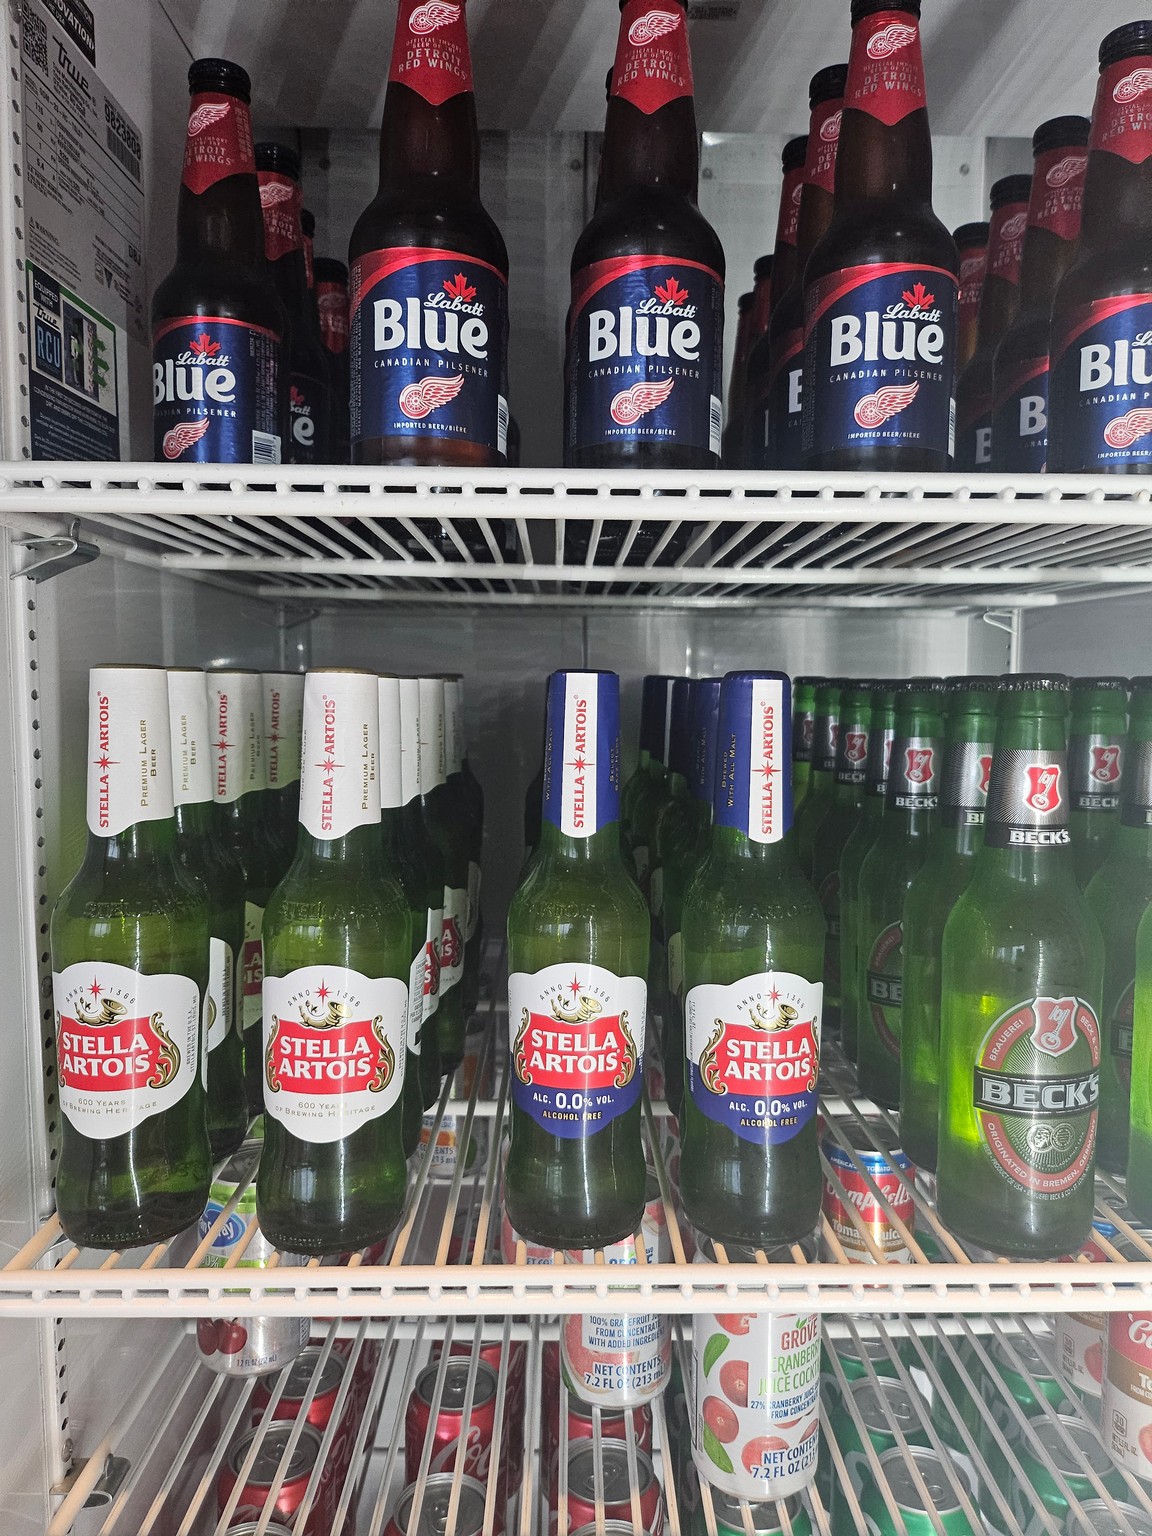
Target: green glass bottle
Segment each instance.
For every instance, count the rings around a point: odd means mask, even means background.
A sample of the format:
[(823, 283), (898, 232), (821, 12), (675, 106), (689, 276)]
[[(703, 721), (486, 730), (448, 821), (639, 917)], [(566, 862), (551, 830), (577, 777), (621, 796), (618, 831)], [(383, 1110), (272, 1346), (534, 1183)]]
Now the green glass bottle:
[(842, 679), (823, 681), (816, 690), (812, 751), (809, 788), (795, 815), (794, 825), (798, 857), (805, 875), (811, 877), (813, 853), (818, 830), (834, 799), (836, 756), (839, 727), (839, 705)]
[(690, 834), (693, 817), (693, 804), (689, 788), (693, 759), (692, 731), (694, 682), (687, 678), (676, 678), (670, 691), (670, 727), (667, 748), (667, 769), (662, 790), (664, 798), (653, 824), (649, 848), (650, 860), (648, 894), (651, 925), (648, 989), (648, 1015), (653, 1034), (652, 1044), (659, 1050), (665, 1021), (669, 1010), (668, 985), (668, 963), (665, 936), (665, 860), (671, 850), (680, 846)]
[(447, 786), (452, 795), (467, 843), (467, 891), (464, 930), (464, 966), (461, 983), (464, 1018), (470, 1020), (479, 999), (483, 929), (480, 900), (484, 820), (483, 790), (468, 764), (462, 677), (458, 674), (445, 675), (445, 705)]
[(858, 950), (859, 875), (864, 861), (880, 831), (885, 802), (888, 771), (894, 733), (896, 684), (882, 681), (871, 691), (869, 749), (864, 790), (856, 823), (842, 851), (840, 862), (840, 899), (841, 989), (840, 1038), (841, 1049), (850, 1061), (855, 1062), (858, 1054), (858, 1036), (860, 969)]
[[(402, 796), (404, 800), (399, 832), (407, 850), (407, 858), (419, 873), (423, 886), (424, 922), (423, 970), (411, 982), (412, 992), (420, 994), (420, 1030), (424, 1107), (429, 1110), (438, 1100), (443, 1071), (440, 1059), (438, 1024), (440, 985), (440, 946), (443, 932), (444, 864), (442, 854), (429, 832), (426, 796), (433, 789), (434, 771), (423, 760), (420, 741), (420, 685), (418, 677), (399, 677)], [(415, 1028), (415, 1000), (410, 998), (409, 1028)]]
[(681, 1118), (680, 1194), (688, 1221), (715, 1240), (753, 1245), (794, 1241), (811, 1233), (820, 1215), (821, 1179), (816, 1123), (824, 935), (821, 907), (799, 866), (791, 824), (789, 680), (780, 673), (730, 673), (724, 678), (721, 698), (710, 857), (686, 898), (683, 916), (686, 1075)]
[(650, 919), (621, 853), (619, 831), (619, 678), (608, 672), (556, 672), (549, 681), (541, 845), (511, 903), (508, 922), (511, 1071), (510, 1145), (505, 1176), (505, 1208), (515, 1230), (529, 1240), (554, 1249), (601, 1248), (635, 1231), (644, 1207), (646, 1175), (640, 1126)]
[(261, 676), (265, 736), (266, 788), (263, 798), (263, 818), (269, 837), (276, 849), (277, 865), (275, 883), (285, 874), (295, 856), (299, 819), (300, 754), (304, 681), (304, 673), (263, 672)]
[(823, 979), (823, 1039), (840, 1031), (842, 981), (841, 977), (840, 863), (845, 847), (857, 823), (864, 795), (871, 714), (871, 681), (846, 683), (840, 694), (834, 785), (828, 808), (817, 829), (813, 847), (811, 881), (825, 916), (826, 928)]
[(940, 1217), (957, 1237), (1008, 1256), (1046, 1260), (1076, 1252), (1089, 1234), (1093, 1210), (1093, 1170), (1099, 1075), (1103, 946), (1099, 929), (1076, 883), (1068, 826), (1069, 795), (1066, 750), (1067, 678), (1019, 673), (1002, 678), (984, 833), (971, 880), (946, 925), (942, 954), (941, 1091), (937, 1187)]
[(428, 830), (441, 855), (444, 872), (443, 918), (441, 931), (439, 988), (436, 1024), (442, 1074), (453, 1072), (463, 1059), (466, 1028), (462, 985), (467, 902), (468, 836), (461, 804), (447, 785), (445, 699), (443, 678), (419, 677), (420, 766), (425, 817)]
[(639, 761), (624, 790), (622, 798), (622, 840), (642, 891), (648, 899), (652, 849), (656, 822), (667, 795), (666, 777), (671, 724), (672, 689), (676, 679), (665, 675), (649, 675), (644, 678), (642, 694)]
[(204, 1002), (204, 1050), (206, 1054), (206, 1118), (212, 1159), (225, 1158), (242, 1144), (249, 1117), (245, 1084), (243, 1039), (238, 1014), (234, 972), (243, 947), (245, 874), (239, 860), (219, 837), (212, 799), (207, 696), (204, 672), (195, 668), (170, 669), (167, 675), (177, 855), (183, 868), (203, 885), (209, 905), (209, 976)]
[(407, 1184), (402, 1124), (411, 928), (408, 904), (395, 873), (385, 867), (381, 845), (377, 755), (379, 736), (379, 682), (373, 673), (330, 670), (307, 673), (304, 700), (299, 842), (295, 861), (269, 899), (264, 920), (264, 1148), (257, 1179), (257, 1212), (262, 1232), (276, 1247), (307, 1255), (333, 1255), (362, 1248), (387, 1238), (402, 1215)]
[(236, 985), (245, 1050), (245, 1068), (248, 1103), (255, 1113), (263, 1100), (263, 1072), (261, 1052), (263, 967), (261, 941), (263, 914), (270, 893), (278, 878), (278, 850), (266, 827), (262, 810), (267, 785), (261, 673), (244, 670), (219, 670), (207, 672), (214, 797), (219, 835), (240, 861), (245, 873), (245, 918), (243, 951)]
[(902, 983), (902, 919), (907, 888), (925, 860), (935, 820), (941, 776), (943, 683), (927, 679), (912, 679), (897, 691), (895, 706), (896, 719), (883, 816), (878, 836), (863, 862), (859, 878), (857, 1058), (858, 1079), (862, 1093), (883, 1107), (894, 1108), (899, 1104)]
[(1070, 829), (1075, 870), (1081, 889), (1085, 889), (1106, 858), (1119, 818), (1122, 781), (1122, 763), (1127, 722), (1127, 679), (1120, 677), (1091, 677), (1072, 679), (1068, 755), (1071, 807)]
[(524, 865), (532, 858), (539, 844), (541, 816), (540, 808), (543, 789), (543, 758), (541, 764), (525, 791), (523, 821), (524, 843)]
[(939, 1112), (941, 956), (944, 929), (956, 901), (970, 881), (982, 836), (994, 731), (998, 680), (990, 676), (965, 676), (946, 679), (943, 767), (939, 810), (925, 861), (908, 888), (903, 915), (903, 990), (900, 1051), (901, 1147), (919, 1168), (935, 1171)]
[(98, 667), (89, 672), (87, 844), (82, 864), (55, 904), (50, 927), (61, 1129), (59, 1157), (55, 1167), (57, 1208), (64, 1233), (79, 1246), (120, 1249), (171, 1238), (197, 1220), (208, 1198), (210, 1169), (201, 1057), (202, 1007), (209, 976), (209, 907), (204, 887), (181, 868), (173, 810), (171, 749), (166, 675), (162, 668)]
[(817, 689), (825, 680), (814, 676), (796, 677), (793, 686), (792, 742), (792, 781), (794, 810), (799, 807), (808, 790), (810, 782), (815, 723), (815, 697)]
[[(1137, 934), (1144, 915), (1152, 905), (1152, 676), (1131, 679), (1130, 721), (1126, 742), (1120, 818), (1107, 857), (1085, 891), (1087, 905), (1099, 923), (1104, 943), (1104, 970), (1099, 1112), (1096, 1150), (1097, 1164), (1112, 1173), (1125, 1174), (1129, 1164), (1129, 1116), (1132, 1085), (1134, 1006), (1137, 970)], [(1152, 1166), (1151, 1159), (1129, 1184), (1130, 1195)]]

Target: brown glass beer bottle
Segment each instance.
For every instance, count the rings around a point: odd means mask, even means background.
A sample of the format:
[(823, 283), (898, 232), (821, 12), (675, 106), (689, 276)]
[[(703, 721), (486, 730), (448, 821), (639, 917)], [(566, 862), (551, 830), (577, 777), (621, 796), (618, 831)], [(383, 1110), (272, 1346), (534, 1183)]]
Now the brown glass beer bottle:
[(959, 261), (959, 287), (958, 291), (956, 364), (957, 376), (963, 371), (975, 350), (977, 333), (980, 294), (986, 269), (989, 226), (987, 222), (972, 222), (959, 227), (952, 233), (957, 245)]

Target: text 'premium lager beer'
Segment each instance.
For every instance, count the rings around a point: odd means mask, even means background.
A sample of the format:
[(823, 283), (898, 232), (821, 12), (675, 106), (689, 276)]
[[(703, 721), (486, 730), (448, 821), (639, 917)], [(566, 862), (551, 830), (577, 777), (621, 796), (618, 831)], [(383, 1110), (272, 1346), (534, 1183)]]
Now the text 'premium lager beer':
[(172, 1237), (196, 1220), (208, 1197), (209, 1170), (201, 1055), (202, 1007), (209, 973), (209, 914), (205, 889), (183, 871), (177, 854), (166, 673), (160, 668), (100, 667), (90, 672), (87, 789), (88, 840), (83, 862), (53, 909), (50, 938), (61, 1116), (61, 1149), (56, 1171), (56, 1204), (64, 1232), (77, 1245), (119, 1249)]
[(948, 920), (942, 949), (941, 1100), (937, 1177), (940, 1216), (956, 1236), (1009, 1256), (1048, 1259), (1074, 1252), (1085, 1241), (1092, 1218), (1094, 1151), (1099, 1084), (1102, 947), (1100, 931), (1076, 884), (1069, 845), (1066, 746), (1067, 678), (1020, 673), (1002, 679), (983, 842), (972, 879)]
[(351, 448), (354, 463), (498, 465), (505, 460), (507, 434), (507, 254), (502, 236), (479, 199), (479, 139), (464, 2), (430, 6), (423, 0), (400, 0), (380, 136), (380, 179), (376, 197), (356, 222), (350, 245)]
[(655, 10), (647, 0), (623, 0), (600, 172), (601, 204), (577, 241), (571, 263), (572, 296), (568, 319), (564, 458), (567, 466), (715, 468), (720, 461), (722, 421), (723, 251), (716, 234), (697, 208), (698, 148), (685, 3), (674, 0)]
[(603, 1247), (635, 1231), (645, 1204), (645, 1168), (640, 1121), (644, 1059), (649, 920), (643, 900), (621, 858), (619, 844), (619, 678), (608, 672), (556, 672), (549, 680), (541, 843), (509, 911), (509, 1027), (511, 1051), (511, 1141), (505, 1177), (506, 1208), (515, 1230), (534, 1242), (558, 1249)]
[(287, 402), (286, 314), (268, 278), (249, 109), (250, 81), (243, 68), (222, 59), (201, 59), (189, 67), (190, 109), (178, 209), (176, 265), (156, 290), (152, 301), (154, 452), (157, 462), (280, 463), (283, 455)]

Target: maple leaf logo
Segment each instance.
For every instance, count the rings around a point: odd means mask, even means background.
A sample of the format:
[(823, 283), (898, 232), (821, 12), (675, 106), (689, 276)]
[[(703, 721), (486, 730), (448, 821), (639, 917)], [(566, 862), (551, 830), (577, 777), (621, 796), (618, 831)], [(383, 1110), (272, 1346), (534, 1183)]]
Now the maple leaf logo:
[(675, 276), (669, 276), (665, 283), (656, 285), (655, 294), (663, 303), (682, 304), (689, 298), (689, 291), (681, 286)]
[(903, 291), (902, 296), (906, 304), (911, 307), (930, 308), (934, 302), (934, 295), (926, 290), (922, 282), (918, 281), (911, 290)]
[(450, 297), (459, 298), (467, 302), (474, 298), (477, 289), (468, 283), (467, 279), (463, 273), (458, 272), (453, 278), (444, 281), (443, 288)]
[(297, 386), (294, 383), (290, 388), (290, 400), (292, 405), (297, 406), (303, 404), (304, 398)]
[(213, 357), (221, 351), (221, 344), (212, 340), (211, 336), (207, 333), (202, 333), (191, 341), (190, 350), (195, 356), (207, 358)]

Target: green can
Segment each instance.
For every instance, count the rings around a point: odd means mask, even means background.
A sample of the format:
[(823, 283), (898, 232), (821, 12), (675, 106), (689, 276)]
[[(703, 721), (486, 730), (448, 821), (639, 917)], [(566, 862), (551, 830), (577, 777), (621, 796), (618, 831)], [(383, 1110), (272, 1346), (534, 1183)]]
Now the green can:
[[(1077, 1417), (1060, 1416), (1054, 1421), (1046, 1418), (1033, 1420), (1030, 1426), (1042, 1448), (1039, 1452), (1023, 1432), (1014, 1448), (1024, 1476), (1016, 1488), (1013, 1508), (1023, 1536), (1038, 1536), (1047, 1529), (1043, 1514), (1037, 1506), (1038, 1501), (1059, 1526), (1070, 1518), (1071, 1508), (1064, 1484), (1080, 1503), (1096, 1498), (1098, 1481), (1112, 1494), (1121, 1495), (1127, 1490), (1124, 1475), (1115, 1467), (1093, 1428)], [(1086, 1464), (1095, 1477), (1082, 1470)]]
[[(880, 1457), (899, 1445), (901, 1439), (912, 1445), (928, 1445), (927, 1405), (899, 1381), (883, 1378), (877, 1382), (857, 1381), (850, 1385), (849, 1394), (873, 1448)], [(829, 1422), (830, 1433), (837, 1439), (852, 1486), (860, 1496), (871, 1481), (871, 1468), (867, 1451), (848, 1403), (842, 1401), (835, 1419)], [(844, 1521), (846, 1528), (851, 1526), (852, 1519), (846, 1497), (839, 1487), (833, 1493), (834, 1523)]]
[[(1043, 1413), (1042, 1399), (1058, 1411), (1071, 1409), (1066, 1383), (1055, 1375), (1051, 1359), (1028, 1334), (1012, 1336), (1010, 1343), (994, 1339), (987, 1344), (987, 1351), (996, 1378), (984, 1372), (984, 1395), (991, 1418), (997, 1427), (995, 1433), (988, 1421), (983, 1424), (979, 1442), (985, 1463), (1000, 1488), (1007, 1494), (1016, 1477), (1003, 1452), (1004, 1439), (1014, 1446), (1019, 1438), (1019, 1418), (1031, 1419)], [(1015, 1404), (1015, 1409), (1005, 1402), (999, 1382), (1005, 1383)], [(1030, 1374), (1039, 1390), (1039, 1396), (1023, 1372), (1021, 1366)]]
[[(913, 1446), (906, 1453), (902, 1448), (889, 1451), (880, 1459), (883, 1482), (889, 1491), (902, 1519), (903, 1527), (894, 1522), (883, 1493), (874, 1481), (870, 1482), (862, 1501), (863, 1513), (873, 1536), (934, 1536), (935, 1528), (929, 1509), (933, 1510), (946, 1536), (983, 1536), (983, 1528), (972, 1525), (959, 1500), (956, 1475), (932, 1450)], [(915, 1481), (907, 1458), (913, 1459), (928, 1496), (927, 1505)]]
[[(807, 1509), (797, 1495), (784, 1500), (750, 1501), (744, 1503), (718, 1490), (710, 1489), (715, 1525), (715, 1536), (746, 1536), (744, 1509), (748, 1511), (751, 1521), (751, 1529), (759, 1536), (788, 1536), (789, 1526), (793, 1536), (812, 1536), (812, 1521)], [(688, 1536), (713, 1536), (703, 1500), (694, 1515)]]
[[(963, 1336), (948, 1339), (948, 1346), (939, 1338), (932, 1340), (929, 1346), (934, 1368), (939, 1378), (939, 1387), (934, 1386), (931, 1415), (932, 1423), (953, 1464), (963, 1475), (970, 1491), (976, 1493), (979, 1479), (962, 1431), (966, 1430), (978, 1448), (985, 1428), (985, 1418), (979, 1406), (979, 1400), (987, 1373), (974, 1347)], [(969, 1380), (975, 1388), (975, 1395), (969, 1385)], [(959, 1363), (954, 1363), (952, 1350)]]
[(1116, 1515), (1103, 1500), (1081, 1501), (1081, 1513), (1070, 1512), (1064, 1528), (1064, 1536), (1152, 1536), (1152, 1517), (1145, 1511), (1123, 1501), (1116, 1501)]
[[(851, 1337), (824, 1342), (821, 1352), (821, 1405), (823, 1422), (835, 1432), (843, 1408), (839, 1383), (831, 1362), (831, 1353), (836, 1355), (847, 1383), (869, 1379), (868, 1363), (876, 1376), (883, 1378), (898, 1378), (898, 1368), (884, 1340), (864, 1338), (858, 1343)], [(816, 1476), (816, 1486), (826, 1510), (831, 1511), (835, 1495), (835, 1470), (828, 1444), (828, 1435), (822, 1434)]]

